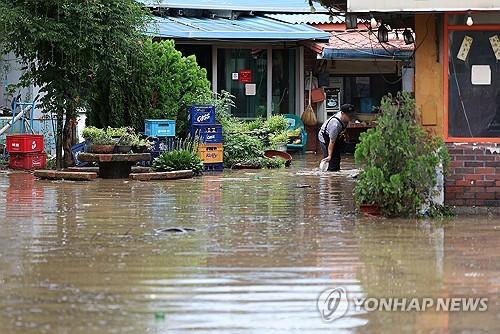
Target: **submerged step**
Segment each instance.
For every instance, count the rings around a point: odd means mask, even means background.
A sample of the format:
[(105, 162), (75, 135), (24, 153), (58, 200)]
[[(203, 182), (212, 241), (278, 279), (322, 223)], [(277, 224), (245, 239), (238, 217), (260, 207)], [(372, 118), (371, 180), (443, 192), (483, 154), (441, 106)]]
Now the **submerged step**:
[(61, 180), (89, 181), (97, 179), (97, 173), (93, 172), (85, 172), (67, 171), (45, 170), (38, 170), (34, 172), (34, 176), (42, 179)]
[(140, 173), (132, 173), (129, 175), (129, 179), (141, 181), (162, 180), (183, 179), (189, 178), (193, 178), (194, 174), (192, 170), (181, 170), (183, 171), (162, 172)]

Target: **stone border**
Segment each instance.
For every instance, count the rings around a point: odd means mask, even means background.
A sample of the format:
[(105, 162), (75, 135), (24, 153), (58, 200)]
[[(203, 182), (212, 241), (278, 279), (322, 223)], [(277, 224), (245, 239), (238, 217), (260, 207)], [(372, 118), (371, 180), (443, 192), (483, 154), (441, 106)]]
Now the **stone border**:
[(34, 176), (41, 179), (58, 180), (63, 180), (86, 181), (91, 181), (97, 179), (97, 173), (93, 172), (73, 172), (67, 171), (45, 170), (38, 170), (34, 172)]
[(194, 176), (194, 172), (191, 170), (184, 170), (182, 171), (162, 172), (140, 173), (131, 173), (129, 176), (130, 179), (140, 181), (166, 180), (183, 179), (191, 178)]

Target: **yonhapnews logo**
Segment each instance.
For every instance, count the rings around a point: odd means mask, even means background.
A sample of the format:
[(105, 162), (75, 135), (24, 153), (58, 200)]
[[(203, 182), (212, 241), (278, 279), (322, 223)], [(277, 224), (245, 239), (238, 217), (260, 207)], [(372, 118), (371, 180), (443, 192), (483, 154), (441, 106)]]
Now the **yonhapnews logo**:
[(346, 288), (341, 287), (325, 289), (319, 296), (317, 300), (317, 308), (322, 319), (327, 322), (332, 322), (345, 316), (351, 309), (354, 313), (379, 311), (388, 312), (423, 312), (427, 311), (442, 312), (484, 312), (488, 310), (488, 298), (482, 297), (473, 298), (467, 297), (431, 298), (426, 297), (422, 298), (412, 297), (408, 298), (386, 297), (388, 298), (357, 297), (349, 298)]

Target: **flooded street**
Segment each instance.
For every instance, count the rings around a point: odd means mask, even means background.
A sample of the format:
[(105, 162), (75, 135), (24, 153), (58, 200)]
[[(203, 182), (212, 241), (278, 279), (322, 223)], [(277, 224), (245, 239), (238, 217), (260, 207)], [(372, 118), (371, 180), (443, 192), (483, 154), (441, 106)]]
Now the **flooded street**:
[[(294, 163), (290, 170), (233, 171), (186, 180), (157, 182), (99, 180), (94, 182), (56, 182), (35, 180), (30, 174), (0, 174), (0, 333), (72, 333), (440, 333), (500, 333), (500, 252), (500, 222), (498, 217), (463, 217), (448, 221), (392, 220), (360, 217), (356, 212), (352, 192), (355, 180), (346, 171), (339, 174), (321, 174), (312, 170), (317, 167), (316, 157), (309, 156)], [(487, 312), (352, 312), (331, 323), (323, 322), (316, 306), (317, 298), (324, 289), (343, 286), (351, 296), (390, 297), (485, 297), (489, 299)], [(187, 232), (162, 232), (173, 227), (195, 229)], [(352, 161), (343, 165), (352, 168)]]

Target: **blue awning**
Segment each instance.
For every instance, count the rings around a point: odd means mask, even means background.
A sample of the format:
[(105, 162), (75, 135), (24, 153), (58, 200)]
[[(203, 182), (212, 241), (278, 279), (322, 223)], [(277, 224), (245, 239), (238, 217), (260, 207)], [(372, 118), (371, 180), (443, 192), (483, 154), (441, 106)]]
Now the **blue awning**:
[(414, 53), (412, 50), (397, 50), (375, 49), (346, 49), (324, 48), (320, 58), (324, 59), (339, 60), (345, 59), (344, 60), (350, 59), (348, 60), (371, 60), (375, 59), (386, 60), (408, 60), (412, 58)]
[[(185, 9), (225, 10), (242, 11), (267, 12), (280, 13), (278, 12), (301, 13), (311, 13), (311, 9), (308, 0), (260, 0), (256, 1), (240, 0), (140, 0), (141, 2), (150, 7), (161, 7)], [(325, 8), (315, 1), (314, 6), (317, 12), (328, 12)]]
[(316, 40), (329, 40), (330, 34), (321, 30), (305, 25), (285, 23), (268, 18), (256, 16), (242, 17), (235, 20), (223, 18), (181, 17), (155, 17), (155, 21), (151, 24), (148, 30), (148, 34), (157, 37), (177, 39), (218, 40), (242, 40), (293, 41)]

